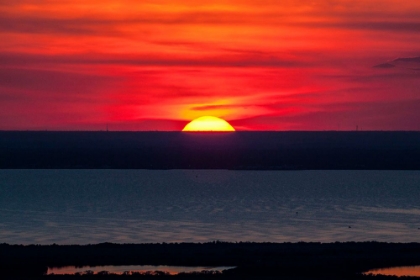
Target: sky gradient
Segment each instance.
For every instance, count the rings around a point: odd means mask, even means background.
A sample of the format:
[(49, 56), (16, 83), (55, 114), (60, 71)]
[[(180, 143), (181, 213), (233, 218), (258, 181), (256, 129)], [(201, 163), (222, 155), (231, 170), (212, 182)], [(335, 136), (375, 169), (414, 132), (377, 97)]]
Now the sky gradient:
[(0, 0), (0, 130), (105, 130), (108, 124), (109, 130), (181, 130), (190, 120), (205, 115), (213, 115), (227, 120), (238, 130), (356, 130), (420, 130), (420, 1), (416, 0), (321, 0), (317, 1), (237, 0), (196, 1), (192, 0), (156, 0), (152, 1), (116, 0)]

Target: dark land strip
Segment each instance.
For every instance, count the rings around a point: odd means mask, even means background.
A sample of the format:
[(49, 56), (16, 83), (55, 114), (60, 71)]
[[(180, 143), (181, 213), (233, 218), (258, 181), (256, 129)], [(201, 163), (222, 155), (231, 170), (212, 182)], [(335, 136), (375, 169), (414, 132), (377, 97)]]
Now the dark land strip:
[(149, 132), (24, 132), (0, 131), (0, 169), (101, 169), (105, 168), (120, 169), (220, 169), (243, 170), (420, 170), (420, 132), (305, 132), (245, 132), (223, 133)]
[[(391, 279), (395, 277), (375, 276), (365, 276), (360, 273), (375, 268), (382, 268), (396, 266), (420, 265), (420, 243), (383, 243), (375, 242), (317, 243), (251, 243), (245, 242), (234, 243), (220, 242), (216, 241), (208, 243), (136, 244), (119, 244), (105, 243), (94, 245), (26, 245), (16, 245), (0, 244), (0, 279), (99, 279), (147, 278), (190, 279), (374, 279)], [(192, 266), (233, 266), (237, 268), (218, 273), (195, 273), (175, 275), (131, 275), (127, 276), (109, 275), (84, 275), (80, 276), (70, 275), (58, 276), (44, 275), (49, 267), (72, 266), (85, 266), (88, 265), (169, 265)]]

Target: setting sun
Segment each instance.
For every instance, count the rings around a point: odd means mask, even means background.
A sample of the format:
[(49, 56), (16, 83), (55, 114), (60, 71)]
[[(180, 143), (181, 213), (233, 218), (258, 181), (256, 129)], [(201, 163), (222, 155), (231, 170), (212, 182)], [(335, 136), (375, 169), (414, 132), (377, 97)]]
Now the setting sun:
[(235, 129), (226, 121), (220, 118), (212, 116), (202, 116), (192, 121), (185, 126), (182, 131), (227, 131), (225, 132), (231, 131), (235, 131)]

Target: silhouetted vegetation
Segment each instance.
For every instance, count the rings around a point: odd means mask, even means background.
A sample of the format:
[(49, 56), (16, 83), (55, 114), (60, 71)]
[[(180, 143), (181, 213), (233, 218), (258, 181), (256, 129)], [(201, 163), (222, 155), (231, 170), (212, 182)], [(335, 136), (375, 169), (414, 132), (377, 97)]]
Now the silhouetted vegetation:
[(115, 168), (162, 169), (196, 169), (289, 170), (310, 169), (349, 170), (353, 169), (400, 170), (408, 169), (420, 170), (420, 132), (268, 132), (201, 133), (163, 132), (4, 132), (0, 133), (0, 168)]
[[(375, 268), (420, 264), (420, 243), (380, 243), (376, 242), (317, 243), (242, 243), (210, 242), (212, 243), (134, 244), (117, 244), (105, 243), (94, 245), (72, 245), (64, 246), (52, 245), (48, 246), (32, 245), (27, 246), (0, 244), (0, 268), (2, 279), (110, 279), (127, 277), (131, 278), (208, 279), (345, 279), (394, 279), (389, 276), (365, 276), (360, 273)], [(96, 265), (142, 265), (150, 265), (215, 266), (235, 266), (236, 268), (219, 272), (207, 271), (169, 275), (164, 272), (134, 273), (127, 273), (123, 275), (116, 275), (105, 271), (97, 274), (87, 273), (80, 273), (76, 275), (45, 275), (48, 267)]]

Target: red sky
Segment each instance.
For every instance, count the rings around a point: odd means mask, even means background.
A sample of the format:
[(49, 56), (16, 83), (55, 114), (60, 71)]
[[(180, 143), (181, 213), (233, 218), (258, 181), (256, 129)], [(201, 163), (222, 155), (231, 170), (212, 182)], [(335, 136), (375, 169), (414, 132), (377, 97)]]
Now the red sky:
[(226, 119), (238, 130), (355, 130), (357, 125), (361, 130), (420, 130), (420, 0), (321, 0), (317, 1), (277, 0), (214, 0), (210, 1), (182, 0), (173, 1), (165, 0), (0, 0), (0, 130), (105, 130), (108, 123), (110, 130), (180, 130), (190, 120), (203, 115), (212, 115)]

